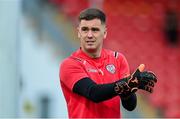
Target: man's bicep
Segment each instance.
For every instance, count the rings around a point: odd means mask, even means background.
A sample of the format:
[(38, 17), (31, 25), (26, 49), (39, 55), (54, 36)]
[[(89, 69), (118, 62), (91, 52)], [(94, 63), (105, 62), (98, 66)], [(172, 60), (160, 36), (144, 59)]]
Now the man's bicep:
[(61, 82), (63, 82), (65, 86), (69, 88), (71, 90), (72, 90), (75, 83), (81, 79), (85, 77), (89, 77), (88, 76), (84, 68), (79, 63), (67, 61), (65, 63), (64, 61), (61, 65), (60, 70), (60, 78)]

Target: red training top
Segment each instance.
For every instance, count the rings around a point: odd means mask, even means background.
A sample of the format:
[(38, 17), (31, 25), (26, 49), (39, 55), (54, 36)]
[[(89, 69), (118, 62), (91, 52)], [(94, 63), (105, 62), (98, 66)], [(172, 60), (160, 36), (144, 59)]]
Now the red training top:
[(119, 118), (121, 117), (120, 108), (120, 98), (121, 97), (117, 96), (111, 99), (98, 103), (96, 103), (88, 99), (73, 92), (73, 87), (76, 82), (83, 78), (88, 77), (98, 84), (102, 84), (111, 83), (116, 81), (124, 77), (129, 74), (129, 66), (125, 57), (120, 53), (119, 53), (104, 49), (102, 49), (101, 56), (98, 58), (91, 58), (87, 55), (80, 49), (79, 49), (70, 56), (63, 61), (60, 67), (60, 81), (61, 85), (67, 104), (69, 118)]

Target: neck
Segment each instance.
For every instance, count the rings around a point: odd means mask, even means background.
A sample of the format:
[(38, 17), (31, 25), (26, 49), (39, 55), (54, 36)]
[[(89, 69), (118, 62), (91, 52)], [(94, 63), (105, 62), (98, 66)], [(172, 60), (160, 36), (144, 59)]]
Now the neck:
[(93, 50), (91, 51), (87, 51), (82, 49), (89, 57), (94, 58), (99, 58), (101, 55), (101, 51), (102, 49), (94, 51)]

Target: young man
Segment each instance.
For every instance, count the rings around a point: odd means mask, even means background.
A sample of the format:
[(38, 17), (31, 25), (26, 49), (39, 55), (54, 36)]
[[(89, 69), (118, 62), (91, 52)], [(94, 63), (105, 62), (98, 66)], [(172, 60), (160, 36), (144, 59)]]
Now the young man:
[(60, 79), (61, 85), (67, 104), (68, 113), (70, 118), (121, 118), (120, 107), (120, 101), (125, 109), (131, 111), (135, 109), (137, 102), (136, 96), (135, 92), (139, 89), (146, 90), (144, 91), (152, 92), (154, 85), (157, 81), (156, 77), (153, 73), (145, 71), (143, 73), (144, 66), (143, 64), (139, 66), (137, 70), (130, 76), (129, 67), (126, 58), (120, 53), (109, 50), (103, 48), (103, 41), (106, 37), (107, 33), (106, 22), (106, 16), (101, 10), (93, 8), (89, 8), (82, 11), (79, 16), (78, 37), (80, 40), (80, 48), (76, 51), (69, 57), (63, 61), (60, 67)]

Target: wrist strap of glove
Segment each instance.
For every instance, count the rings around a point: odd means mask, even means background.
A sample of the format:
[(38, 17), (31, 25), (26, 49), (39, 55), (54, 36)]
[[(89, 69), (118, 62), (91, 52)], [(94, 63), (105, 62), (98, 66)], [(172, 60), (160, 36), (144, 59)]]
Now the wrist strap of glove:
[(130, 87), (128, 85), (127, 80), (126, 82), (127, 78), (125, 78), (121, 80), (116, 82), (115, 85), (114, 89), (116, 93), (120, 95), (121, 94), (125, 92), (126, 92), (130, 91)]

